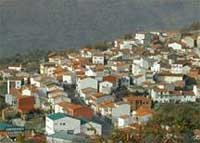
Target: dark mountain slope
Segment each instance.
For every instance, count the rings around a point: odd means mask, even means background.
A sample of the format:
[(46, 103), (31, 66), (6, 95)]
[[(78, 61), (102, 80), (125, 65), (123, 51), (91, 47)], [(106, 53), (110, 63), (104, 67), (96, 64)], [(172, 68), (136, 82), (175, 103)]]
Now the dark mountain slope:
[(34, 48), (51, 49), (77, 48), (83, 45), (103, 40), (110, 40), (119, 36), (125, 33), (129, 33), (140, 30), (159, 29), (172, 29), (179, 28), (195, 21), (200, 20), (200, 0), (0, 0), (0, 56), (6, 56), (20, 52), (24, 52)]

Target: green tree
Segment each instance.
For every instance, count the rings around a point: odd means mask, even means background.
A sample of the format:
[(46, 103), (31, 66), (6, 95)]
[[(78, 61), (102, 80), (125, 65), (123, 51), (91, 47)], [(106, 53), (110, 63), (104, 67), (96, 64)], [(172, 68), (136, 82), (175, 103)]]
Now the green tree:
[(133, 38), (134, 37), (130, 34), (125, 34), (124, 37), (125, 40), (129, 40)]
[(102, 42), (97, 42), (93, 47), (93, 48), (103, 51), (107, 50), (110, 46), (109, 45), (106, 41)]
[(144, 137), (149, 140), (153, 142), (164, 142), (168, 141), (178, 143), (184, 143), (186, 140), (192, 142), (193, 131), (194, 129), (198, 129), (200, 128), (200, 124), (199, 120), (200, 116), (200, 105), (198, 104), (185, 103), (179, 104), (172, 104), (168, 104), (162, 105), (158, 111), (157, 114), (154, 115), (152, 120), (145, 126), (144, 131)]
[(7, 83), (6, 82), (2, 82), (1, 84), (0, 82), (0, 94), (6, 94), (7, 92)]
[(24, 134), (21, 133), (17, 135), (16, 139), (16, 143), (24, 143), (25, 142), (25, 138)]

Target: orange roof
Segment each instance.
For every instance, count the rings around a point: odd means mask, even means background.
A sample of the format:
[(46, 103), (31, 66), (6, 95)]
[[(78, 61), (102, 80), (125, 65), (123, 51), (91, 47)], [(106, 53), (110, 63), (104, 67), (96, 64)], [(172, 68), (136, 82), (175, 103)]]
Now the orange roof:
[(149, 100), (151, 100), (143, 96), (130, 96), (122, 98), (128, 102), (133, 102), (139, 100), (146, 100), (144, 101)]
[(57, 66), (54, 72), (56, 74), (58, 74), (65, 71), (61, 66)]
[(89, 97), (94, 101), (98, 98), (102, 97), (103, 96), (107, 96), (107, 95), (97, 91), (98, 90), (90, 87), (89, 87), (87, 88), (82, 89), (82, 93), (86, 94), (87, 97)]
[(20, 96), (16, 96), (16, 97), (18, 100), (27, 98), (28, 100), (28, 98), (31, 99), (35, 99), (35, 97), (33, 96), (28, 96), (18, 95)]
[(118, 63), (114, 64), (114, 66), (121, 67), (126, 65), (128, 65), (122, 62), (116, 62)]
[(23, 113), (27, 113), (34, 110), (35, 98), (34, 96), (17, 96), (17, 100), (18, 110)]
[(116, 84), (117, 80), (118, 79), (114, 76), (110, 75), (111, 76), (107, 76), (103, 77), (103, 81), (107, 81), (112, 83), (115, 84)]
[(95, 50), (93, 49), (95, 48), (82, 48), (81, 50), (86, 52), (87, 50), (87, 52), (90, 51), (90, 52)]
[(34, 110), (34, 107), (32, 106), (24, 106), (22, 107), (18, 107), (18, 110), (23, 113), (28, 113)]
[(96, 71), (103, 71), (104, 69), (104, 65), (97, 65), (95, 68)]
[(115, 106), (113, 102), (105, 102), (103, 103), (102, 103), (98, 106), (101, 108), (113, 108)]
[(66, 110), (70, 110), (68, 109), (74, 110), (82, 108), (82, 106), (80, 105), (67, 102), (62, 102), (58, 104), (58, 105), (62, 107)]
[(141, 106), (141, 107), (137, 109), (136, 114), (139, 116), (143, 116), (150, 115), (154, 114), (154, 112), (150, 107), (146, 106)]
[(86, 94), (96, 94), (97, 93), (97, 89), (91, 87), (87, 87), (87, 88), (82, 89), (82, 92)]
[(199, 70), (191, 70), (189, 74), (190, 76), (195, 77), (199, 76)]
[(168, 90), (164, 88), (165, 89), (161, 89), (156, 87), (155, 89), (154, 87), (154, 91), (157, 92), (166, 92), (164, 93), (168, 92)]
[(83, 70), (80, 70), (76, 71), (76, 74), (80, 76), (83, 75), (85, 75), (85, 71)]

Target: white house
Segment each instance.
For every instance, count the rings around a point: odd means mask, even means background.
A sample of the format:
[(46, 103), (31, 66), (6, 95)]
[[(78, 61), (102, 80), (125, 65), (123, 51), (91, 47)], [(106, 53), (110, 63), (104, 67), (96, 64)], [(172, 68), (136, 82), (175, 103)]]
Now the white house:
[(113, 87), (113, 83), (112, 83), (108, 81), (103, 81), (99, 83), (99, 92), (106, 94), (110, 94), (112, 91)]
[(80, 92), (80, 90), (86, 88), (90, 87), (96, 89), (98, 88), (98, 81), (96, 79), (90, 78), (83, 78), (85, 79), (81, 79), (77, 81), (77, 90), (79, 94)]
[(16, 79), (18, 78), (14, 79), (11, 79), (7, 80), (7, 93), (9, 94), (10, 93), (10, 89), (13, 88), (20, 89), (22, 86), (22, 79)]
[(131, 115), (123, 115), (119, 117), (118, 120), (118, 126), (119, 128), (123, 128), (128, 126), (134, 122), (133, 117), (132, 119)]
[(48, 100), (48, 101), (51, 105), (54, 109), (55, 107), (55, 105), (64, 101), (67, 102), (71, 102), (71, 99), (67, 97), (59, 95), (59, 96), (50, 97)]
[(144, 74), (146, 70), (142, 67), (138, 65), (134, 64), (132, 64), (132, 73), (133, 75)]
[(53, 76), (54, 74), (55, 69), (56, 71), (56, 64), (54, 63), (43, 63), (41, 64), (40, 65), (40, 74), (43, 74), (49, 76)]
[(84, 48), (80, 50), (81, 57), (87, 58), (91, 58), (93, 54), (94, 49), (90, 48)]
[(176, 74), (180, 74), (183, 73), (183, 64), (177, 63), (173, 63), (175, 64), (171, 64), (171, 72)]
[(91, 99), (89, 101), (90, 105), (92, 109), (96, 112), (98, 112), (98, 107), (101, 103), (108, 102), (113, 102), (115, 98), (114, 97), (114, 96), (103, 94), (105, 95), (103, 95), (99, 97), (93, 99), (95, 100)]
[(200, 99), (200, 86), (196, 85), (193, 86), (193, 91), (197, 99)]
[(51, 92), (57, 90), (62, 90), (63, 92), (64, 88), (63, 87), (58, 85), (55, 83), (44, 83), (43, 87), (47, 92)]
[(138, 74), (140, 75), (136, 75), (132, 77), (133, 81), (133, 85), (134, 84), (139, 86), (143, 84), (143, 82), (147, 81), (146, 80), (146, 78), (145, 74)]
[(85, 88), (84, 88), (79, 91), (79, 96), (84, 100), (85, 100), (89, 93), (90, 94), (96, 94), (97, 93), (97, 89), (89, 87)]
[(23, 89), (22, 90), (22, 95), (27, 96), (31, 96), (31, 94), (32, 94), (30, 89), (29, 88), (25, 88)]
[(145, 33), (136, 33), (135, 35), (135, 39), (139, 41), (140, 44), (144, 44), (145, 37)]
[(158, 62), (154, 62), (152, 66), (151, 67), (151, 71), (154, 72), (160, 72), (161, 68), (160, 64)]
[(117, 102), (119, 103), (115, 103), (115, 105), (113, 109), (112, 110), (112, 120), (115, 121), (116, 121), (119, 116), (124, 115), (130, 115), (130, 105), (127, 103), (121, 102)]
[(9, 70), (20, 71), (22, 70), (22, 65), (21, 64), (19, 65), (12, 65), (8, 66), (8, 68)]
[(98, 92), (94, 92), (89, 89), (84, 89), (80, 92), (84, 93), (81, 95), (86, 97), (83, 98), (83, 99), (85, 103), (91, 107), (95, 112), (98, 110), (98, 105), (105, 102), (114, 101), (114, 96), (106, 94), (105, 94)]
[(181, 40), (181, 41), (187, 45), (187, 46), (191, 48), (195, 46), (195, 41), (193, 37), (187, 36), (185, 37)]
[(172, 42), (174, 43), (169, 43), (168, 46), (169, 47), (175, 50), (182, 50), (182, 45), (176, 42)]
[(144, 74), (147, 69), (149, 68), (149, 64), (147, 60), (143, 58), (136, 58), (138, 59), (134, 59), (133, 62), (132, 67), (132, 71), (133, 75)]
[(125, 72), (123, 71), (128, 72), (130, 67), (129, 64), (128, 64), (121, 62), (116, 62), (118, 63), (113, 63), (115, 64), (111, 65), (111, 69), (116, 72)]
[(178, 81), (182, 81), (183, 79), (183, 74), (168, 73), (162, 72), (164, 73), (159, 73), (158, 76), (158, 80), (162, 82), (163, 81), (168, 83), (172, 83)]
[(91, 77), (96, 77), (97, 74), (96, 73), (94, 69), (89, 67), (87, 69), (86, 67), (85, 74), (86, 76)]
[(58, 103), (63, 102), (61, 101), (71, 102), (71, 100), (72, 99), (68, 98), (68, 94), (62, 90), (54, 90), (48, 93), (48, 99), (49, 103), (51, 103), (53, 107)]
[(135, 41), (134, 40), (131, 40), (127, 41), (122, 41), (124, 42), (120, 44), (120, 48), (121, 50), (124, 49), (132, 49), (133, 45), (137, 45)]
[(76, 82), (76, 77), (75, 73), (71, 72), (65, 72), (62, 76), (62, 80), (64, 83), (71, 84), (75, 84)]
[(35, 77), (31, 77), (30, 80), (30, 84), (37, 87), (41, 87), (41, 76), (37, 76)]
[(104, 102), (106, 103), (102, 103), (99, 107), (99, 110), (102, 115), (105, 116), (111, 116), (112, 122), (115, 123), (116, 123), (119, 117), (123, 115), (130, 115), (131, 108), (129, 104), (125, 102), (120, 102), (116, 103), (110, 102)]
[(155, 102), (163, 103), (176, 102), (196, 102), (197, 97), (194, 93), (193, 91), (171, 91), (164, 89), (152, 89), (151, 94), (152, 100)]
[(197, 38), (197, 47), (200, 47), (200, 34)]
[(133, 119), (137, 121), (137, 123), (142, 124), (146, 124), (152, 117), (154, 113), (154, 112), (150, 107), (146, 106), (142, 106), (135, 111), (133, 111), (132, 115)]
[(51, 63), (60, 64), (58, 65), (62, 64), (63, 59), (64, 61), (64, 56), (60, 55), (51, 55), (53, 56), (49, 56), (48, 59), (49, 63)]
[(88, 120), (80, 118), (76, 118), (63, 113), (55, 113), (46, 117), (46, 121), (45, 130), (47, 134), (47, 135), (51, 135), (61, 131), (65, 131), (69, 133), (70, 134), (78, 134), (80, 133), (91, 136), (92, 135), (102, 135), (102, 125), (98, 123)]
[(75, 118), (70, 117), (63, 113), (56, 113), (52, 114), (46, 117), (45, 126), (45, 128), (46, 134), (50, 135), (60, 131), (68, 131), (70, 133), (77, 134), (81, 132), (81, 121)]
[(137, 59), (133, 59), (133, 64), (137, 65), (142, 68), (147, 69), (148, 69), (149, 65), (148, 61), (146, 59), (142, 58), (135, 58)]
[(93, 135), (102, 135), (102, 125), (98, 123), (91, 121), (89, 121), (81, 119), (80, 118), (81, 122), (81, 133), (83, 133), (90, 136)]
[(9, 105), (16, 105), (16, 97), (10, 94), (5, 94), (5, 103)]
[(96, 80), (101, 81), (104, 75), (104, 66), (103, 65), (99, 65), (89, 66), (86, 65), (85, 75), (89, 77), (95, 77), (95, 79), (98, 79)]
[(100, 64), (104, 65), (105, 59), (104, 55), (100, 54), (96, 54), (92, 56), (92, 63), (95, 64)]

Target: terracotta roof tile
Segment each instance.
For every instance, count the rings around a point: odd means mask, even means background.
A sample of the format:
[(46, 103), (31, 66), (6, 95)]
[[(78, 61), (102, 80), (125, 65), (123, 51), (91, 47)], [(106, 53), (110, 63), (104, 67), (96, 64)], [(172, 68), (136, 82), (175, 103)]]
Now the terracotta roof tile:
[(150, 115), (154, 114), (154, 112), (150, 107), (146, 106), (142, 106), (136, 110), (136, 114), (139, 116), (143, 116)]

